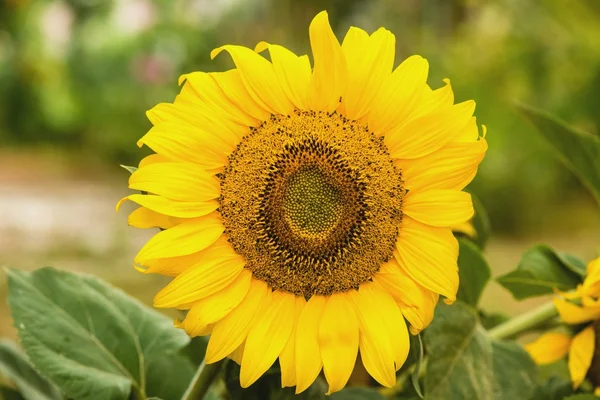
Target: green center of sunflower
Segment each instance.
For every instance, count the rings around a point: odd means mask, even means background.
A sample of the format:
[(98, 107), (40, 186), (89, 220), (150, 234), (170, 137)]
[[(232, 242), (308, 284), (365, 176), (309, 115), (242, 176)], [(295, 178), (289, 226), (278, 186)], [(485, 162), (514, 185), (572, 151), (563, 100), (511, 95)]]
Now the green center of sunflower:
[(254, 277), (266, 281), (274, 290), (284, 290), (309, 298), (315, 294), (323, 295), (350, 290), (369, 280), (392, 256), (402, 218), (402, 201), (404, 193), (401, 173), (391, 159), (384, 143), (364, 126), (335, 113), (297, 111), (291, 116), (273, 116), (245, 137), (231, 155), (223, 173), (219, 175), (221, 182), (220, 212), (225, 226), (225, 233), (235, 250), (246, 258), (246, 267), (252, 271)]
[(340, 218), (343, 208), (341, 189), (337, 188), (335, 180), (328, 176), (315, 165), (305, 165), (290, 176), (286, 184), (286, 190), (283, 197), (283, 208), (287, 222), (299, 235), (307, 237), (322, 237), (335, 227), (336, 223)]

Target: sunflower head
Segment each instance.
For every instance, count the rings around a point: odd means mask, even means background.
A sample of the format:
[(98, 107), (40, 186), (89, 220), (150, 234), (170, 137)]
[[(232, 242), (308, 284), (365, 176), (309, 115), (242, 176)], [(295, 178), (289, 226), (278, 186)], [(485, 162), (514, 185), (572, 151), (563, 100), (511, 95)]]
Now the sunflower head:
[[(395, 35), (382, 28), (369, 35), (359, 28), (350, 28), (341, 45), (331, 30), (325, 11), (314, 17), (309, 30), (314, 63), (278, 45), (260, 42), (254, 50), (234, 45), (221, 46), (210, 54), (230, 53), (236, 68), (220, 73), (194, 72), (180, 77), (181, 92), (173, 103), (161, 103), (147, 113), (154, 127), (138, 141), (157, 153), (143, 159), (128, 183), (131, 189), (146, 192), (125, 197), (141, 206), (128, 217), (131, 226), (163, 228), (141, 250), (134, 261), (139, 271), (173, 276), (174, 280), (156, 295), (154, 305), (188, 310), (185, 320), (175, 323), (191, 336), (211, 335), (205, 359), (210, 363), (229, 356), (241, 364), (241, 386), (251, 385), (279, 358), (283, 386), (295, 386), (300, 393), (323, 371), (331, 393), (345, 387), (360, 351), (364, 367), (383, 386), (394, 386), (395, 372), (403, 365), (409, 350), (409, 330), (416, 334), (430, 323), (439, 294), (454, 302), (458, 285), (457, 256), (459, 248), (450, 228), (468, 221), (474, 213), (470, 196), (461, 190), (472, 180), (488, 146), (476, 125), (473, 100), (455, 104), (449, 81), (436, 91), (427, 86), (428, 63), (421, 56), (411, 56), (395, 68)], [(268, 50), (270, 58), (259, 54)]]

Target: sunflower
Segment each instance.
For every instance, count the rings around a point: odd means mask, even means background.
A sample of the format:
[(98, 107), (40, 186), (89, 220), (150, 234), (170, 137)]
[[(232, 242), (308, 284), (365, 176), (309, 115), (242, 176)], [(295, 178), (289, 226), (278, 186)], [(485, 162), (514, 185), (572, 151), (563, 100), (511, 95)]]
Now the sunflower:
[[(363, 365), (376, 381), (389, 388), (395, 384), (395, 372), (403, 365), (409, 350), (409, 329), (414, 335), (430, 323), (440, 294), (450, 303), (455, 300), (458, 284), (457, 260), (458, 246), (450, 228), (469, 220), (474, 213), (470, 196), (462, 190), (474, 177), (488, 146), (475, 123), (473, 100), (455, 104), (450, 83), (434, 91), (426, 84), (429, 63), (420, 56), (411, 56), (394, 69), (395, 36), (382, 27), (371, 35), (352, 26), (340, 46), (323, 11), (313, 19), (309, 31), (314, 63), (278, 45), (260, 42), (254, 50), (230, 44), (213, 50), (211, 57), (228, 52), (237, 68), (221, 73), (194, 72), (180, 77), (181, 92), (172, 103), (159, 104), (147, 114), (154, 127), (138, 141), (157, 153), (144, 158), (129, 179), (129, 187), (148, 194), (132, 194), (121, 201), (130, 200), (142, 206), (129, 215), (130, 226), (163, 228), (144, 245), (133, 263), (139, 271), (175, 277), (154, 299), (154, 306), (189, 310), (185, 319), (175, 324), (191, 336), (210, 335), (205, 361), (210, 364), (229, 356), (241, 364), (240, 380), (243, 387), (251, 385), (279, 358), (282, 386), (295, 386), (298, 393), (307, 389), (323, 369), (331, 393), (345, 387), (360, 351)], [(270, 60), (259, 54), (268, 49)]]
[(596, 394), (600, 395), (600, 257), (587, 264), (587, 275), (583, 283), (572, 293), (561, 293), (561, 296), (554, 299), (554, 303), (561, 319), (567, 324), (575, 325), (574, 329), (577, 333), (573, 335), (557, 332), (549, 332), (542, 335), (536, 340), (525, 347), (536, 363), (543, 365), (558, 361), (568, 355), (568, 367), (574, 389), (578, 388), (587, 376), (596, 387)]

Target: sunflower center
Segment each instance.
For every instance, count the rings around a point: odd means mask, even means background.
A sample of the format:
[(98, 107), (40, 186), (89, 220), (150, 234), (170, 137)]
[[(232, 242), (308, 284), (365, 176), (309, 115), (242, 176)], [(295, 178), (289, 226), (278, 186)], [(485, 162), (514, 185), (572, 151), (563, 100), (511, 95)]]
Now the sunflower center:
[(342, 213), (343, 205), (341, 190), (336, 185), (334, 181), (315, 165), (304, 165), (290, 176), (286, 184), (286, 189), (283, 195), (283, 209), (285, 218), (291, 229), (295, 231), (298, 236), (317, 239), (325, 236), (334, 228)]
[(255, 278), (264, 280), (274, 289), (285, 290), (308, 298), (315, 294), (325, 295), (350, 290), (369, 280), (392, 255), (402, 217), (401, 207), (404, 193), (401, 174), (392, 161), (381, 138), (377, 137), (364, 126), (337, 114), (298, 111), (291, 116), (275, 116), (250, 132), (229, 157), (229, 162), (221, 176), (220, 212), (226, 229), (225, 233), (235, 250), (247, 259), (246, 268), (251, 270)]

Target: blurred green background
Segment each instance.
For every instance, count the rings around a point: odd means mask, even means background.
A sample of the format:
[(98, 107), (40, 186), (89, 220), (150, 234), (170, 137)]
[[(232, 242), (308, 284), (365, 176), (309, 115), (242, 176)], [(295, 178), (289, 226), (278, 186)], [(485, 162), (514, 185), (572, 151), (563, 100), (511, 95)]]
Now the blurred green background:
[[(134, 254), (152, 233), (126, 228), (126, 213), (114, 214), (114, 203), (126, 193), (127, 172), (118, 168), (118, 164), (134, 164), (149, 151), (138, 149), (134, 142), (151, 127), (143, 112), (159, 102), (171, 101), (178, 91), (177, 76), (194, 70), (217, 71), (232, 67), (227, 56), (210, 62), (210, 50), (227, 42), (253, 46), (262, 39), (281, 44), (301, 54), (309, 52), (308, 26), (315, 13), (328, 9), (332, 25), (341, 40), (350, 24), (372, 31), (383, 25), (397, 35), (397, 63), (412, 54), (420, 54), (430, 60), (430, 86), (441, 87), (443, 78), (451, 78), (457, 100), (476, 99), (478, 121), (488, 127), (489, 152), (471, 188), (489, 212), (494, 234), (489, 250), (490, 261), (497, 274), (513, 267), (530, 243), (546, 242), (589, 259), (600, 240), (600, 214), (591, 197), (568, 170), (564, 168), (513, 106), (518, 100), (548, 110), (582, 129), (597, 133), (600, 126), (600, 3), (596, 0), (321, 0), (2, 0), (0, 8), (0, 264), (29, 269), (49, 264), (62, 268), (82, 270), (107, 278), (148, 302), (164, 279), (139, 275), (130, 266)], [(486, 297), (490, 308), (504, 307), (507, 296), (494, 287)], [(1, 321), (9, 315), (5, 306), (0, 311), (0, 336), (15, 333)]]

